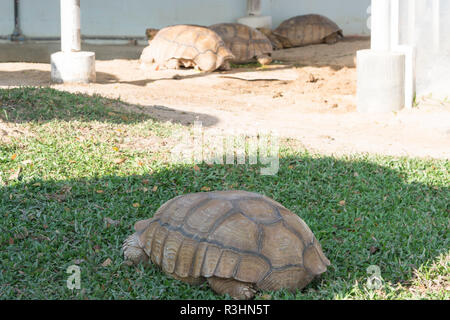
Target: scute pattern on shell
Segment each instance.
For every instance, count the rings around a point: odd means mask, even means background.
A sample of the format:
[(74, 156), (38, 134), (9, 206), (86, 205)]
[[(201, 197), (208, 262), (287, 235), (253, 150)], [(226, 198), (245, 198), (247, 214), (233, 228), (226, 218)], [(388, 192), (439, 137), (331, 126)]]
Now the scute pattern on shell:
[[(325, 38), (335, 33), (338, 35), (343, 36), (341, 28), (334, 22), (325, 16), (314, 14), (310, 14), (308, 15), (303, 15), (294, 17), (284, 21), (272, 32), (277, 36), (285, 39), (289, 43), (291, 47), (301, 46), (313, 44), (318, 44), (323, 42)], [(282, 46), (287, 47), (284, 42)]]
[(257, 57), (263, 55), (271, 55), (272, 51), (272, 45), (269, 39), (261, 32), (255, 29), (245, 25), (237, 23), (221, 23), (210, 26), (209, 28), (216, 32), (223, 40), (228, 49), (232, 52), (235, 57), (231, 62), (240, 63), (245, 63), (253, 61)]
[(143, 51), (140, 58), (143, 63), (156, 63), (162, 66), (166, 66), (169, 61), (173, 59), (177, 60), (186, 67), (196, 66), (203, 71), (212, 71), (219, 68), (227, 61), (235, 57), (232, 54), (226, 47), (222, 39), (213, 31), (205, 27), (192, 25), (176, 25), (161, 29)]
[(325, 271), (329, 263), (313, 234), (303, 220), (275, 201), (263, 195), (242, 191), (216, 191), (190, 194), (179, 196), (165, 203), (155, 214), (153, 218), (136, 223), (135, 228), (139, 244), (154, 263), (160, 266), (167, 273), (178, 279), (193, 283), (199, 278), (217, 277), (234, 279), (247, 283), (252, 283), (261, 289), (276, 290), (281, 288), (294, 289), (301, 289), (317, 275)]

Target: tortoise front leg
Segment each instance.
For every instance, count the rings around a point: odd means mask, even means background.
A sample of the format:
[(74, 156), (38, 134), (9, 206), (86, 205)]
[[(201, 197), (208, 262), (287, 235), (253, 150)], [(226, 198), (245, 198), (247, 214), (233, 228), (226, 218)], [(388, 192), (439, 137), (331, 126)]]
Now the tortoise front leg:
[(338, 39), (338, 34), (336, 33), (334, 33), (330, 35), (325, 38), (324, 37), (324, 42), (327, 44), (333, 44), (337, 43)]
[(207, 279), (210, 286), (216, 293), (221, 294), (229, 294), (233, 299), (238, 300), (243, 300), (252, 299), (254, 296), (256, 291), (253, 289), (253, 285), (249, 283), (242, 282), (234, 279), (227, 279), (215, 277), (211, 277)]
[(230, 61), (225, 61), (219, 68), (220, 71), (230, 71), (232, 69), (231, 66)]

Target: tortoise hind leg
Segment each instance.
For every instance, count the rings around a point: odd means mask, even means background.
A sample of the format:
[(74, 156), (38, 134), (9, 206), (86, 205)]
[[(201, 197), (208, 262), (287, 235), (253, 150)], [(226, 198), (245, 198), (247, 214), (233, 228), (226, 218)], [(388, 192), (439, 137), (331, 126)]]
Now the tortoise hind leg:
[(134, 233), (125, 240), (123, 244), (123, 249), (125, 260), (129, 261), (133, 264), (138, 264), (142, 262), (144, 263), (148, 263), (149, 259), (148, 255), (145, 252), (142, 248), (139, 243), (138, 234)]
[(243, 300), (252, 299), (254, 296), (256, 291), (253, 289), (253, 285), (249, 283), (242, 282), (234, 279), (227, 279), (215, 277), (208, 278), (208, 282), (210, 286), (216, 293), (221, 294), (228, 294), (234, 299), (239, 300)]

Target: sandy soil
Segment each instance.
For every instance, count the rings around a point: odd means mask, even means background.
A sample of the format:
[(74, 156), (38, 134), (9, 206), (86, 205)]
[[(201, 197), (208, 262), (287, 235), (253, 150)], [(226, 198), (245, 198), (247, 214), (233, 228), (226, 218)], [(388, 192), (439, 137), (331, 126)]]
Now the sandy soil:
[(271, 130), (282, 136), (298, 139), (301, 145), (313, 152), (328, 154), (370, 153), (403, 156), (450, 158), (450, 105), (438, 101), (422, 100), (417, 108), (396, 113), (371, 115), (357, 113), (355, 104), (356, 84), (356, 72), (354, 61), (356, 51), (370, 46), (368, 40), (348, 39), (335, 45), (320, 45), (277, 51), (274, 56), (276, 63), (264, 68), (238, 68), (227, 72), (199, 73), (193, 70), (177, 70), (149, 71), (141, 70), (138, 60), (120, 60), (96, 61), (97, 83), (82, 85), (55, 85), (50, 83), (50, 64), (0, 63), (0, 87), (23, 85), (48, 86), (72, 92), (96, 93), (111, 98), (120, 98), (125, 102), (135, 105), (134, 111), (144, 112), (164, 121), (173, 121), (188, 125), (199, 119), (208, 130), (247, 131), (256, 129), (264, 132)]

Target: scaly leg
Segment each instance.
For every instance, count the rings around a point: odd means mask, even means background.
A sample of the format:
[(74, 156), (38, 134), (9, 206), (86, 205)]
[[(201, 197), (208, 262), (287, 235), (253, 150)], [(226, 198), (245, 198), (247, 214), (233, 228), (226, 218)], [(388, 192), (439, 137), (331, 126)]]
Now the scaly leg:
[(252, 288), (253, 286), (252, 284), (243, 282), (233, 279), (227, 279), (215, 277), (208, 278), (208, 282), (210, 286), (216, 293), (221, 294), (228, 294), (234, 299), (239, 300), (243, 300), (252, 299), (254, 296), (256, 291)]
[(139, 241), (138, 237), (136, 233), (134, 233), (126, 239), (123, 243), (123, 249), (125, 260), (130, 262), (135, 265), (141, 263), (149, 263), (149, 258), (148, 256), (142, 248), (139, 243)]

